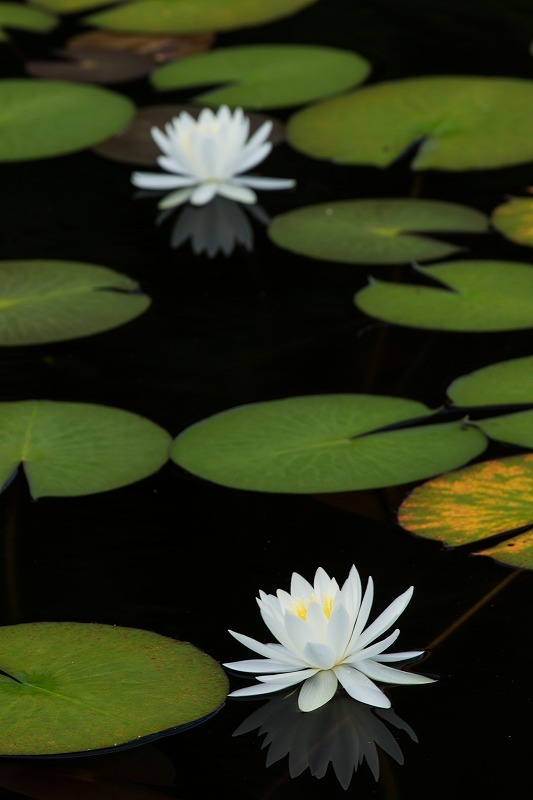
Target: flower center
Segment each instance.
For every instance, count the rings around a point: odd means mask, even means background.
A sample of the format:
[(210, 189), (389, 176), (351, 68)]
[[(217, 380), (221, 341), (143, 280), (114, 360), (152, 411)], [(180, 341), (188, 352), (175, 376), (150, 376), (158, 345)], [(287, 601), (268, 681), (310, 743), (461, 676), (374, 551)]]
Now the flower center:
[[(305, 620), (307, 616), (308, 606), (313, 602), (320, 602), (314, 593), (310, 598), (303, 599), (299, 598), (294, 599), (292, 608), (289, 609), (299, 617), (304, 620)], [(321, 605), (323, 612), (328, 619), (331, 617), (333, 601), (333, 597), (323, 593)]]

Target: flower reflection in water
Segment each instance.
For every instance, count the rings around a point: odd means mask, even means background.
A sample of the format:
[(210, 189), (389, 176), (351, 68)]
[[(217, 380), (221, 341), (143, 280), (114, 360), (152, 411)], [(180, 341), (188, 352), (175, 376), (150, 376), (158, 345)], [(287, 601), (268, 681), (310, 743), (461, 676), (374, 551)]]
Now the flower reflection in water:
[(315, 778), (324, 778), (330, 763), (341, 786), (346, 790), (361, 764), (366, 761), (377, 782), (380, 772), (380, 758), (378, 748), (402, 766), (404, 760), (402, 752), (390, 727), (405, 731), (413, 741), (418, 742), (415, 732), (390, 708), (386, 709), (371, 707), (338, 693), (325, 705), (312, 712), (302, 713), (298, 707), (298, 691), (293, 691), (289, 696), (275, 697), (248, 716), (234, 732), (234, 737), (259, 729), (258, 733), (265, 736), (262, 748), (268, 748), (266, 763), (267, 767), (288, 755), (290, 776), (294, 779), (308, 769)]

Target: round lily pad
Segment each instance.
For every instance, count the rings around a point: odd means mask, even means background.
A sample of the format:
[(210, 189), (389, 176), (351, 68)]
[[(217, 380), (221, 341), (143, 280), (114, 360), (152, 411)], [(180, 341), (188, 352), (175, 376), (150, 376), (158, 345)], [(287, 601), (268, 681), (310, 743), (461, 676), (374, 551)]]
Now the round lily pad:
[(533, 125), (533, 81), (508, 78), (461, 76), (432, 76), (406, 79), (367, 86), (355, 92), (317, 104), (296, 114), (290, 121), (288, 132), (289, 140), (295, 148), (311, 156), (349, 163), (388, 167), (411, 147), (416, 147), (410, 166), (415, 170), (435, 169), (458, 170), (499, 168), (533, 160), (533, 138), (528, 134)]
[(464, 406), (481, 406), (488, 405), (533, 403), (533, 355), (488, 365), (473, 372), (458, 378), (448, 387), (447, 394), (455, 405)]
[(156, 471), (167, 461), (170, 435), (156, 424), (131, 412), (109, 407), (91, 404), (29, 400), (0, 403), (0, 486), (5, 486), (21, 465), (32, 496), (77, 496), (110, 490), (138, 481)]
[(433, 200), (405, 199), (401, 198), (341, 201), (314, 205), (288, 212), (275, 218), (268, 231), (270, 238), (278, 245), (293, 252), (314, 258), (345, 263), (369, 263), (392, 264), (443, 258), (460, 250), (457, 245), (414, 234), (424, 232), (485, 232), (489, 223), (485, 215), (474, 209), (457, 204)]
[(0, 627), (0, 756), (59, 755), (138, 745), (154, 737), (176, 732), (182, 727), (198, 722), (218, 709), (227, 695), (228, 681), (219, 664), (189, 643), (175, 640), (144, 630), (97, 624), (69, 622), (40, 622)]
[(172, 459), (186, 470), (219, 484), (246, 490), (286, 493), (324, 493), (374, 488), (405, 483), (433, 475), (464, 463), (485, 449), (486, 437), (473, 429), (464, 430), (460, 423), (435, 424), (380, 432), (379, 428), (430, 415), (430, 410), (422, 404), (401, 398), (366, 395), (324, 395), (295, 397), (238, 407), (215, 415), (188, 428), (177, 437), (171, 452)]
[(281, 45), (275, 44), (232, 47), (218, 49), (177, 62), (166, 64), (152, 74), (152, 82), (157, 89), (170, 90), (200, 86), (223, 86), (201, 93), (194, 98), (197, 102), (254, 108), (291, 106), (308, 102), (352, 87), (362, 82), (370, 71), (369, 63), (354, 53), (333, 48), (301, 45)]
[(529, 198), (513, 198), (497, 207), (493, 212), (491, 218), (491, 222), (494, 228), (505, 237), (518, 244), (530, 247), (533, 247), (533, 199)]
[(494, 440), (510, 444), (526, 447), (533, 448), (533, 410), (527, 410), (476, 421), (476, 425), (485, 435)]
[(533, 267), (525, 263), (496, 261), (478, 261), (472, 260), (425, 267), (415, 267), (418, 272), (441, 283), (445, 288), (436, 288), (429, 286), (399, 284), (371, 279), (369, 284), (355, 295), (355, 303), (365, 313), (388, 322), (418, 328), (454, 331), (481, 332), (513, 330), (533, 327)]
[(0, 346), (13, 346), (34, 344), (71, 339), (98, 333), (121, 325), (142, 314), (150, 306), (150, 299), (140, 291), (138, 283), (126, 276), (104, 267), (75, 262), (44, 260), (21, 261), (0, 261)]
[(14, 2), (0, 2), (0, 42), (5, 41), (9, 38), (4, 29), (11, 29), (11, 28), (44, 33), (53, 29), (57, 23), (56, 17), (40, 9)]
[(2, 112), (0, 123), (0, 161), (14, 161), (44, 158), (69, 153), (86, 148), (106, 139), (127, 124), (134, 115), (134, 104), (127, 98), (103, 88), (66, 82), (35, 79), (9, 79), (0, 81), (0, 105)]
[(105, 11), (95, 13), (85, 18), (84, 23), (98, 27), (125, 32), (190, 33), (188, 32), (228, 30), (258, 25), (289, 15), (317, 1), (318, 0), (226, 0), (222, 2), (218, 0), (136, 0), (136, 2), (124, 3)]

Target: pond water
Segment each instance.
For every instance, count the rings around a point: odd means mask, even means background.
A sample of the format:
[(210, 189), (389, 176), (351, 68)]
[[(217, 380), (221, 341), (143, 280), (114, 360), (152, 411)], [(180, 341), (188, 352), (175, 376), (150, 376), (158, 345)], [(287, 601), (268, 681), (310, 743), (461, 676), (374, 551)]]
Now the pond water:
[[(378, 781), (365, 761), (354, 774), (347, 791), (363, 798), (466, 798), (525, 796), (530, 787), (531, 637), (527, 632), (533, 578), (490, 560), (411, 536), (396, 521), (397, 508), (412, 486), (404, 484), (389, 489), (310, 496), (242, 491), (201, 480), (170, 462), (156, 474), (131, 486), (85, 497), (31, 499), (21, 475), (2, 494), (3, 564), (2, 624), (67, 620), (143, 628), (193, 643), (221, 663), (249, 657), (227, 631), (228, 627), (264, 641), (267, 637), (255, 603), (257, 592), (288, 588), (293, 570), (311, 579), (319, 565), (342, 581), (353, 563), (376, 583), (376, 609), (381, 609), (412, 584), (416, 593), (401, 621), (401, 649), (432, 647), (418, 669), (439, 679), (434, 685), (390, 688), (393, 715), (380, 728), (355, 704), (332, 706), (324, 716), (302, 715), (275, 699), (228, 700), (215, 716), (196, 727), (126, 752), (84, 759), (19, 761), (0, 760), (0, 797), (142, 799), (220, 795), (251, 800), (345, 797), (346, 793), (330, 766), (323, 777), (312, 776), (305, 763), (318, 765), (329, 747), (348, 765), (351, 750), (334, 738), (344, 729), (374, 731), (388, 753), (380, 751)], [(172, 218), (156, 226), (157, 204), (148, 198), (134, 199), (130, 166), (88, 152), (2, 166), (2, 259), (53, 258), (104, 264), (137, 280), (153, 301), (148, 312), (118, 329), (73, 341), (0, 349), (2, 401), (37, 398), (105, 404), (143, 415), (175, 435), (211, 414), (247, 403), (301, 395), (360, 392), (408, 397), (438, 408), (452, 379), (490, 363), (531, 354), (531, 332), (462, 334), (386, 325), (366, 316), (353, 305), (353, 294), (367, 283), (368, 275), (390, 278), (390, 267), (328, 263), (290, 254), (269, 241), (263, 221), (252, 218), (253, 248), (237, 245), (230, 255), (193, 254), (189, 241), (172, 248)], [(273, 41), (329, 45), (355, 51), (373, 63), (372, 82), (433, 73), (533, 77), (533, 13), (529, 2), (430, 0), (323, 0), (296, 14), (264, 26), (219, 34), (216, 46)], [(428, 172), (417, 183), (405, 158), (387, 169), (336, 165), (307, 158), (282, 142), (258, 173), (297, 179), (296, 190), (260, 194), (260, 204), (268, 218), (311, 203), (354, 198), (419, 196), (460, 202), (488, 213), (509, 196), (523, 195), (532, 178), (531, 164), (491, 171)], [(530, 261), (532, 253), (492, 232), (468, 241), (478, 257)], [(114, 87), (142, 106), (162, 102), (145, 79)], [(16, 52), (4, 46), (2, 66), (5, 75), (25, 75)], [(29, 33), (15, 36), (20, 52), (44, 52), (43, 40)], [(249, 684), (246, 678), (230, 675), (232, 690)], [(410, 275), (408, 265), (395, 268), (395, 278)], [(168, 102), (186, 102), (188, 94), (176, 92)], [(514, 453), (516, 449), (493, 446), (495, 453)], [(282, 121), (291, 109), (274, 113)]]

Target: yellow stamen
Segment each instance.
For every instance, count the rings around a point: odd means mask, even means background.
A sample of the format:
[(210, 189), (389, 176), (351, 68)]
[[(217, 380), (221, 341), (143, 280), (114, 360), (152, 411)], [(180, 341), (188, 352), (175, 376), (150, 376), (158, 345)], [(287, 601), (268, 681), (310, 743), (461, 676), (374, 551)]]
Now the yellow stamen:
[[(304, 620), (306, 619), (308, 607), (312, 602), (319, 602), (315, 594), (313, 594), (310, 598), (302, 599), (298, 598), (293, 601), (293, 607), (288, 609)], [(325, 615), (328, 619), (331, 617), (333, 601), (333, 597), (327, 596), (324, 592), (322, 599), (322, 609)]]

